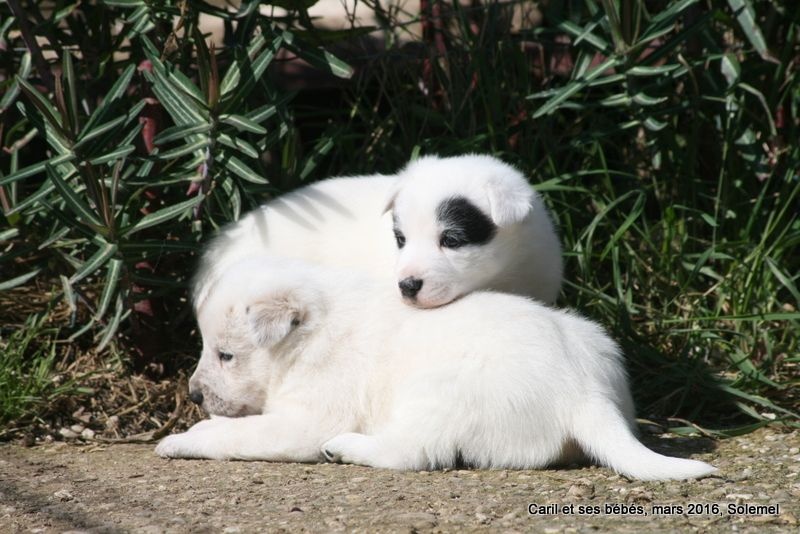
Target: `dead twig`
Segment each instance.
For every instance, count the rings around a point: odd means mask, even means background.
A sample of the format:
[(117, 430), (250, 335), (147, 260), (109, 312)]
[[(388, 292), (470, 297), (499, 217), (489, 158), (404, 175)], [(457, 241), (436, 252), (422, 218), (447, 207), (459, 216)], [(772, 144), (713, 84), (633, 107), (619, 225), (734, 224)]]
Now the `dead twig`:
[(183, 397), (179, 392), (175, 392), (175, 397), (176, 407), (165, 424), (155, 430), (118, 438), (107, 438), (99, 436), (94, 439), (97, 441), (107, 443), (150, 443), (160, 439), (166, 435), (175, 425), (183, 414)]

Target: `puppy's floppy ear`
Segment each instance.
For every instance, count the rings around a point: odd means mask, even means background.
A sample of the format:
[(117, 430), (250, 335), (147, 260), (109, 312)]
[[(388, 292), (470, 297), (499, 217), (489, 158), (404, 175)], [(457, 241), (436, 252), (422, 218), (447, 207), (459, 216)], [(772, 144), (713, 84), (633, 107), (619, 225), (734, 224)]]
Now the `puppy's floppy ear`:
[(492, 176), (486, 183), (486, 191), (489, 201), (491, 218), (498, 227), (504, 227), (519, 222), (525, 218), (531, 210), (535, 193), (529, 183), (515, 169), (509, 168)]
[(272, 347), (281, 341), (297, 326), (304, 320), (305, 313), (298, 300), (290, 293), (284, 293), (276, 296), (270, 295), (251, 302), (246, 308), (247, 320), (254, 339), (257, 345), (267, 347)]

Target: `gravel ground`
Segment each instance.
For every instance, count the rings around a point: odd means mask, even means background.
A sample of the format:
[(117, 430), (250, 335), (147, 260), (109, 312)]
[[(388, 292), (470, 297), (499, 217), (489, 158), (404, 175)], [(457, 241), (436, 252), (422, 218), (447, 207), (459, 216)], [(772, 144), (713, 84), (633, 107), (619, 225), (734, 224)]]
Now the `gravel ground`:
[[(717, 442), (705, 439), (649, 437), (644, 441), (660, 452), (706, 460), (720, 468), (720, 475), (699, 481), (679, 482), (631, 482), (605, 469), (592, 467), (539, 471), (474, 471), (468, 470), (402, 473), (352, 466), (168, 460), (155, 457), (152, 445), (49, 444), (28, 448), (10, 444), (0, 445), (0, 532), (239, 532), (272, 531), (450, 532), (462, 531), (539, 532), (690, 532), (694, 531), (797, 532), (800, 513), (800, 431), (782, 432), (778, 429), (764, 429), (745, 436)], [(747, 506), (772, 505), (776, 509), (747, 514)], [(529, 508), (558, 505), (540, 510), (547, 513), (531, 514)], [(673, 511), (659, 513), (658, 505)]]

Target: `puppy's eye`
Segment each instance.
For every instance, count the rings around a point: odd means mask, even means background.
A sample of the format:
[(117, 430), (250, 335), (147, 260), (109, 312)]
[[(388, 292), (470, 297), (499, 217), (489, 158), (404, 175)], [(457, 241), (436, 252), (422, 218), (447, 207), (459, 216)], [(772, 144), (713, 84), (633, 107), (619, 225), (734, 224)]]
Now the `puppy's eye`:
[(301, 323), (300, 319), (295, 317), (295, 318), (292, 319), (291, 324), (292, 327), (296, 327), (300, 325)]
[(226, 361), (224, 362), (230, 361), (234, 358), (233, 354), (225, 352), (220, 352), (219, 355), (219, 359), (222, 361)]
[(466, 244), (460, 237), (451, 232), (446, 231), (441, 234), (440, 241), (440, 246), (445, 248), (449, 248), (453, 249), (458, 248)]
[(398, 248), (403, 248), (406, 242), (406, 238), (405, 237), (401, 231), (397, 229), (394, 229), (394, 233), (396, 241)]

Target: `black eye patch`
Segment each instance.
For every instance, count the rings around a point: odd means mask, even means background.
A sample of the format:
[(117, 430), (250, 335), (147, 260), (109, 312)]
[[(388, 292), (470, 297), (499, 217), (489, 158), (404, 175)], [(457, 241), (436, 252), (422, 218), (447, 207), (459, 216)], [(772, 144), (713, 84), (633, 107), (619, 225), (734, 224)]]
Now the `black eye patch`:
[(440, 237), (440, 246), (447, 248), (457, 248), (468, 245), (480, 245), (488, 242), (496, 235), (497, 227), (480, 209), (463, 197), (451, 197), (440, 204), (437, 208), (436, 215), (437, 219), (442, 225), (444, 229)]

